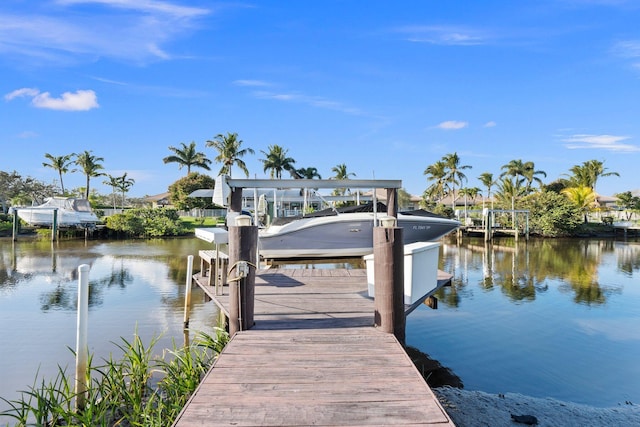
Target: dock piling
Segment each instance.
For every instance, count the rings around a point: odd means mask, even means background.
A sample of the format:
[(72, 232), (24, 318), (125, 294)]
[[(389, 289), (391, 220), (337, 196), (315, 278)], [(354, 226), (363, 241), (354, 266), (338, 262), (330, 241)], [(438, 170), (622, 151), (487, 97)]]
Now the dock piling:
[(76, 410), (83, 410), (85, 405), (86, 392), (89, 381), (87, 377), (88, 351), (87, 339), (88, 329), (88, 307), (89, 265), (83, 264), (78, 267), (78, 302), (77, 325), (76, 350), (75, 390), (76, 400), (75, 402)]
[(184, 318), (183, 325), (184, 329), (189, 329), (189, 316), (191, 301), (191, 296), (193, 276), (193, 255), (188, 255), (187, 260), (186, 286), (185, 295), (184, 314)]
[[(254, 325), (255, 266), (254, 262), (257, 254), (258, 227), (249, 224), (229, 226), (229, 270), (228, 277), (230, 301), (229, 314), (229, 332), (231, 337), (238, 331), (249, 329)], [(242, 220), (242, 215), (236, 218)]]
[(54, 210), (53, 208), (52, 219), (52, 228), (51, 241), (55, 241), (57, 240), (58, 230), (58, 210), (56, 207)]
[(374, 227), (374, 264), (375, 310), (374, 318), (375, 326), (380, 328), (384, 332), (394, 334), (403, 345), (405, 340), (405, 327), (406, 323), (404, 307), (404, 252), (402, 228), (394, 227)]
[(17, 241), (17, 237), (19, 232), (19, 222), (20, 220), (18, 214), (18, 210), (16, 207), (13, 211), (13, 220), (12, 233), (12, 237), (14, 242)]

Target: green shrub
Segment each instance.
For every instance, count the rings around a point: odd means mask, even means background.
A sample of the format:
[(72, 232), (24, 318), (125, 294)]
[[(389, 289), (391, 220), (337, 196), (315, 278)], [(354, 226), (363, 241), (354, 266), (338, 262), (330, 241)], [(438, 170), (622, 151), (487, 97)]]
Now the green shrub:
[(529, 223), (530, 233), (546, 237), (554, 237), (569, 236), (577, 232), (582, 222), (582, 217), (578, 208), (566, 197), (560, 194), (550, 191), (540, 191), (532, 194), (524, 198), (521, 202), (520, 208), (530, 210)]
[(154, 237), (175, 236), (185, 233), (177, 211), (173, 209), (156, 209), (142, 208), (140, 209), (131, 209), (119, 214), (115, 214), (106, 218), (106, 224), (107, 228), (116, 232), (125, 234), (130, 237)]

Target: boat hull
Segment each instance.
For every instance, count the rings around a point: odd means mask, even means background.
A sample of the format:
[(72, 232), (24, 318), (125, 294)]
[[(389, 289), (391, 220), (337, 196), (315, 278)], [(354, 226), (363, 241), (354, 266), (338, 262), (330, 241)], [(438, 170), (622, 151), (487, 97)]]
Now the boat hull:
[[(58, 210), (57, 219), (57, 223), (59, 227), (88, 227), (95, 226), (99, 219), (93, 214), (79, 214), (73, 211), (68, 212), (64, 210)], [(35, 226), (51, 226), (53, 222), (53, 210), (49, 209), (23, 208), (18, 211), (18, 216), (30, 225)]]
[(33, 226), (52, 226), (53, 223), (54, 211), (57, 211), (56, 222), (59, 227), (94, 227), (99, 220), (97, 216), (91, 211), (88, 201), (81, 199), (55, 197), (49, 199), (43, 205), (26, 208), (18, 208), (17, 212), (20, 219)]
[[(358, 257), (373, 253), (373, 238), (374, 216), (370, 213), (356, 213), (320, 218), (304, 218), (277, 228), (273, 230), (269, 229), (259, 234), (259, 250), (262, 257), (268, 259), (293, 258)], [(403, 229), (403, 244), (432, 241), (438, 239), (459, 227), (459, 222), (443, 218), (421, 217), (398, 214), (398, 226)]]

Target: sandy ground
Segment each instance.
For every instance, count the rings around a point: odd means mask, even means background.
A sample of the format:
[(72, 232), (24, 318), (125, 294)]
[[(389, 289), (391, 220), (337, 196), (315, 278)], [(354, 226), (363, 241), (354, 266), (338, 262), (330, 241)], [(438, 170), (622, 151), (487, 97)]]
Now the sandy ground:
[(513, 393), (507, 393), (503, 395), (495, 395), (477, 391), (470, 391), (449, 387), (441, 387), (432, 389), (449, 415), (458, 427), (476, 427), (489, 426), (493, 427), (510, 426), (526, 426), (512, 420), (510, 415), (531, 415), (536, 417), (539, 426), (561, 427), (568, 426), (585, 427), (616, 426), (640, 426), (640, 405), (626, 404), (610, 408), (598, 408), (550, 399), (540, 399)]

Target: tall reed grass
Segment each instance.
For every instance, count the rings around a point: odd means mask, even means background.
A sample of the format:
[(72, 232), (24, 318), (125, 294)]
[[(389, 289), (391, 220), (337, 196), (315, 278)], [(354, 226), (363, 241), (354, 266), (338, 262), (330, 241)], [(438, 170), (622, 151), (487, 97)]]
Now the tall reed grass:
[(0, 415), (15, 420), (15, 426), (143, 426), (147, 427), (170, 426), (228, 341), (228, 333), (217, 327), (213, 336), (200, 332), (189, 346), (177, 346), (174, 341), (172, 350), (164, 350), (162, 356), (154, 356), (153, 350), (158, 341), (156, 336), (147, 347), (136, 333), (132, 342), (123, 338), (116, 345), (122, 352), (122, 358), (115, 360), (111, 355), (99, 365), (94, 365), (92, 355), (87, 366), (86, 377), (87, 388), (84, 408), (76, 410), (74, 385), (76, 380), (68, 376), (66, 370), (60, 367), (55, 378), (48, 381), (36, 379), (28, 389), (20, 393), (20, 398), (16, 400), (0, 398), (11, 407)]

